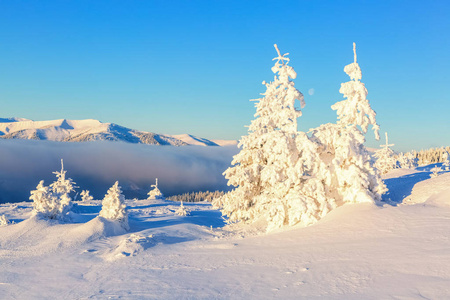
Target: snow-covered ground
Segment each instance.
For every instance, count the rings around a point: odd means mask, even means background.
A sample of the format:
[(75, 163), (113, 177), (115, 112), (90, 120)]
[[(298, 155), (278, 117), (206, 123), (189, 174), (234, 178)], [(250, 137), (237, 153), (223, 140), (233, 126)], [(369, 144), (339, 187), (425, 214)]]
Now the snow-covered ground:
[(101, 209), (101, 201), (78, 202), (73, 210), (71, 223), (50, 222), (31, 218), (31, 203), (0, 204), (0, 213), (16, 224), (0, 227), (0, 298), (5, 299), (275, 299), (450, 299), (450, 172), (443, 172), (438, 177), (429, 178), (431, 166), (409, 170), (395, 170), (384, 177), (390, 192), (383, 197), (387, 203), (378, 206), (369, 204), (345, 205), (334, 210), (316, 224), (305, 228), (295, 227), (267, 234), (258, 233), (252, 228), (240, 226), (225, 227), (220, 212), (212, 209), (209, 203), (184, 203), (191, 215), (179, 217), (176, 213), (180, 203), (157, 200), (127, 200), (130, 230), (126, 232), (115, 224), (96, 217)]

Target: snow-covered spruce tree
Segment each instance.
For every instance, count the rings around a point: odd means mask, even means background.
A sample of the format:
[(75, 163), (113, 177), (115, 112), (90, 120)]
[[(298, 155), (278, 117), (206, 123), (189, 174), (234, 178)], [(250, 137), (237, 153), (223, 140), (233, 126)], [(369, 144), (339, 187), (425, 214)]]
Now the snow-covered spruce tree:
[(156, 178), (156, 180), (155, 185), (151, 185), (152, 188), (153, 186), (153, 189), (149, 191), (147, 200), (154, 200), (158, 199), (162, 200), (165, 199), (164, 196), (160, 190), (159, 191), (158, 184), (158, 178)]
[(33, 200), (33, 207), (36, 214), (49, 219), (64, 219), (72, 206), (70, 192), (74, 191), (74, 181), (70, 178), (65, 179), (67, 171), (64, 169), (63, 160), (61, 160), (61, 172), (53, 172), (58, 179), (48, 187), (44, 186), (44, 181), (40, 181), (35, 190), (31, 191), (30, 200)]
[(418, 160), (415, 155), (411, 152), (406, 152), (408, 153), (402, 153), (398, 154), (396, 158), (398, 167), (403, 168), (412, 169), (418, 166), (417, 162)]
[(450, 169), (450, 154), (444, 149), (443, 148), (442, 161), (443, 161), (442, 168), (447, 171), (449, 171)]
[(0, 215), (0, 226), (6, 226), (10, 224), (10, 222), (8, 218), (7, 219), (6, 215), (2, 214), (4, 215)]
[(102, 208), (99, 214), (99, 216), (112, 221), (116, 221), (120, 223), (120, 224), (124, 229), (129, 230), (128, 219), (128, 215), (126, 209), (125, 197), (122, 193), (121, 188), (117, 180), (114, 185), (110, 188), (102, 201)]
[(278, 55), (274, 66), (272, 70), (275, 74), (274, 81), (270, 83), (262, 82), (267, 88), (263, 98), (257, 99), (255, 119), (250, 124), (247, 136), (243, 136), (239, 143), (241, 150), (233, 159), (232, 166), (223, 173), (228, 180), (228, 185), (233, 185), (235, 189), (212, 201), (215, 208), (220, 208), (223, 214), (227, 216), (229, 222), (243, 221), (247, 223), (264, 222), (268, 231), (287, 225), (294, 225), (300, 223), (305, 226), (313, 223), (329, 211), (334, 205), (325, 199), (325, 192), (322, 182), (314, 176), (319, 164), (316, 144), (312, 142), (304, 132), (297, 132), (297, 119), (302, 113), (294, 105), (297, 100), (304, 106), (304, 97), (295, 87), (291, 79), (295, 79), (297, 75), (293, 68), (288, 66), (289, 58), (281, 54), (275, 44)]
[(332, 109), (336, 111), (338, 118), (337, 124), (325, 124), (311, 131), (313, 141), (319, 145), (318, 149), (322, 163), (317, 176), (325, 182), (327, 198), (334, 201), (334, 205), (338, 206), (347, 203), (357, 203), (379, 201), (386, 188), (377, 170), (374, 166), (370, 155), (364, 145), (365, 139), (364, 135), (371, 124), (376, 139), (379, 139), (379, 127), (375, 119), (376, 114), (371, 107), (367, 98), (367, 90), (361, 81), (362, 75), (360, 67), (357, 61), (355, 42), (353, 44), (354, 62), (344, 67), (344, 71), (352, 80), (341, 84), (340, 92), (346, 99), (332, 105)]
[(395, 156), (395, 153), (390, 147), (394, 146), (394, 144), (389, 144), (388, 141), (388, 135), (386, 131), (385, 135), (386, 139), (386, 143), (385, 145), (381, 145), (382, 149), (377, 150), (374, 155), (376, 159), (375, 166), (381, 173), (381, 174), (385, 174), (391, 170), (397, 168), (398, 166), (398, 162)]
[(91, 196), (89, 190), (83, 190), (80, 195), (81, 195), (83, 203), (84, 202), (85, 202), (93, 200), (93, 196)]
[(175, 215), (176, 214), (180, 216), (188, 216), (190, 214), (188, 208), (187, 210), (185, 206), (184, 208), (183, 201), (181, 201), (180, 204), (179, 208), (175, 211)]

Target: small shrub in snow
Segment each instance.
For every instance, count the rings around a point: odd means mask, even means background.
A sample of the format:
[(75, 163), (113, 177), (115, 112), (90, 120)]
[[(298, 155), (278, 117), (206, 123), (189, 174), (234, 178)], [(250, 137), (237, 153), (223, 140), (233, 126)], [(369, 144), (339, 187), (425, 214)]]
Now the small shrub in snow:
[(66, 177), (66, 172), (63, 165), (63, 160), (61, 160), (61, 172), (53, 172), (56, 174), (57, 180), (48, 187), (44, 185), (44, 180), (40, 181), (35, 190), (31, 191), (30, 201), (31, 199), (33, 202), (33, 209), (36, 214), (49, 219), (64, 219), (72, 206), (70, 192), (74, 191), (74, 183), (72, 179)]
[(128, 217), (126, 209), (125, 198), (122, 193), (121, 188), (117, 180), (114, 185), (109, 189), (102, 202), (102, 208), (99, 214), (99, 216), (112, 221), (116, 221), (120, 223), (123, 228), (127, 230), (129, 229), (128, 221)]
[(0, 215), (0, 226), (5, 226), (9, 224), (10, 223), (9, 219), (5, 216), (7, 215)]
[(430, 170), (432, 173), (430, 175), (431, 178), (437, 177), (442, 170), (441, 168), (436, 166), (437, 167), (435, 167)]
[(175, 215), (176, 214), (180, 216), (185, 216), (189, 215), (189, 210), (185, 208), (182, 201), (180, 203), (180, 207), (175, 211)]
[(89, 201), (93, 200), (93, 198), (90, 194), (89, 190), (83, 190), (81, 193), (82, 201)]
[(155, 185), (151, 185), (152, 188), (153, 186), (153, 189), (149, 191), (147, 200), (155, 200), (157, 199), (164, 200), (164, 196), (160, 190), (158, 188), (158, 178), (156, 178), (156, 182)]

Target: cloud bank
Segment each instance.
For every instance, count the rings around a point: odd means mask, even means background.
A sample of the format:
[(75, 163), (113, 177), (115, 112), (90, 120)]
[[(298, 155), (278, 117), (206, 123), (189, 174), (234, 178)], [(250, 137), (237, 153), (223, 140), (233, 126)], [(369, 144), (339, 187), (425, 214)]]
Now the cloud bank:
[(0, 203), (28, 201), (31, 190), (43, 179), (47, 186), (57, 178), (51, 173), (60, 169), (60, 159), (64, 159), (64, 166), (67, 171), (67, 176), (73, 179), (79, 187), (78, 192), (84, 189), (90, 190), (95, 199), (102, 199), (107, 190), (118, 179), (127, 198), (145, 198), (151, 184), (154, 184), (155, 178), (159, 178), (159, 188), (166, 196), (195, 191), (216, 190), (228, 190), (225, 179), (222, 174), (230, 165), (233, 155), (238, 152), (237, 147), (212, 147), (190, 146), (181, 147), (144, 145), (113, 142), (98, 142), (66, 143), (46, 141), (18, 140), (0, 140)]

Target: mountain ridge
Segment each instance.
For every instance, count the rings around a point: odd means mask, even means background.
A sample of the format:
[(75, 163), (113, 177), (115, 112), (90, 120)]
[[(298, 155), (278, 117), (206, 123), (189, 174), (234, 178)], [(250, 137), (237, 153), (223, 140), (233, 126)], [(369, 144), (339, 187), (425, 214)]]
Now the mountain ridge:
[(119, 141), (128, 143), (156, 145), (185, 146), (189, 145), (212, 146), (219, 146), (219, 144), (204, 138), (194, 136), (189, 134), (173, 135), (160, 134), (132, 129), (113, 123), (104, 123), (98, 120), (92, 119), (76, 120), (62, 119), (43, 121), (37, 121), (21, 118), (0, 118), (0, 138), (7, 139), (22, 139), (45, 140), (64, 142), (108, 141)]

